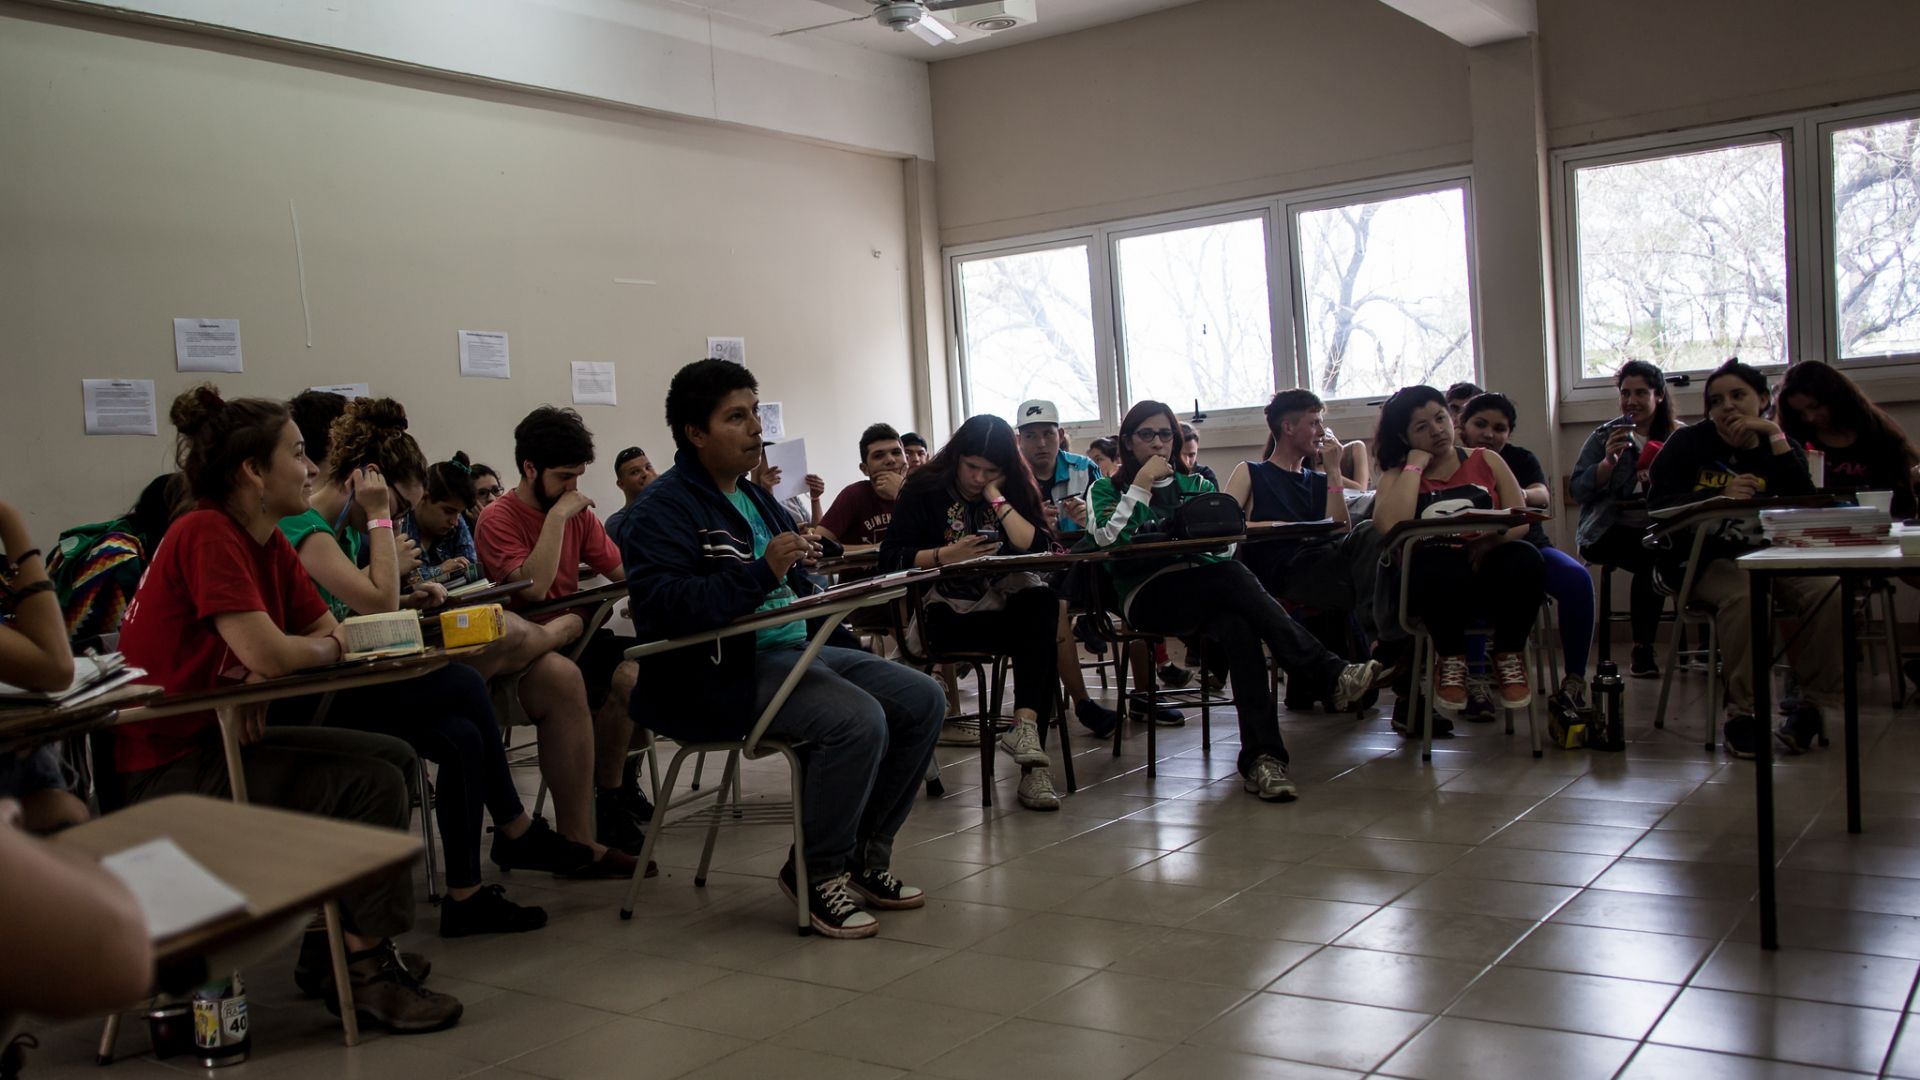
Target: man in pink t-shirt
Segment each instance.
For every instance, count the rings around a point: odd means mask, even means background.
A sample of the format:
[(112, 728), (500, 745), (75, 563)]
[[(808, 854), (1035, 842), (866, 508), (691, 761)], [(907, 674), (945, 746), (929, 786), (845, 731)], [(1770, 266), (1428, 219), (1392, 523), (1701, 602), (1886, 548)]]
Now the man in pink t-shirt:
[[(542, 406), (528, 415), (514, 430), (518, 485), (483, 509), (474, 533), (475, 551), (488, 577), (495, 582), (530, 581), (529, 599), (536, 602), (577, 593), (582, 564), (613, 581), (625, 579), (620, 553), (591, 509), (594, 501), (578, 490), (578, 481), (594, 458), (592, 435), (574, 410)], [(546, 715), (591, 715), (593, 790), (565, 793), (577, 808), (591, 799), (596, 838), (610, 848), (636, 856), (643, 841), (642, 827), (653, 811), (625, 764), (634, 732), (627, 710), (637, 667), (622, 656), (634, 642), (603, 629), (587, 642), (575, 661), (558, 652), (545, 653), (528, 668), (521, 684), (521, 702), (538, 724)], [(538, 618), (553, 628), (582, 617), (570, 611)], [(544, 769), (557, 801), (564, 797), (552, 773)]]

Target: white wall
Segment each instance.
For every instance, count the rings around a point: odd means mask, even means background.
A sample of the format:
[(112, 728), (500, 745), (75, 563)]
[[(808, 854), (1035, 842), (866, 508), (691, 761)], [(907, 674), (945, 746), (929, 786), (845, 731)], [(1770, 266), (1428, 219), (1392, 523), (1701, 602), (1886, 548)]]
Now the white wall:
[[(875, 418), (910, 423), (914, 402), (907, 308), (906, 188), (902, 162), (743, 132), (458, 85), (79, 16), (0, 6), (0, 337), (0, 383), (8, 400), (0, 456), (13, 464), (0, 496), (26, 509), (41, 543), (65, 526), (114, 514), (169, 460), (170, 438), (84, 437), (79, 387), (82, 377), (154, 378), (164, 402), (198, 377), (174, 372), (170, 320), (177, 315), (241, 318), (247, 372), (217, 378), (226, 393), (283, 397), (310, 384), (364, 381), (407, 404), (420, 442), (436, 458), (458, 449), (509, 467), (512, 425), (536, 403), (568, 403), (570, 360), (615, 361), (621, 405), (583, 408), (602, 459), (584, 485), (608, 509), (617, 503), (609, 462), (619, 447), (636, 441), (662, 459), (671, 452), (661, 410), (670, 373), (704, 354), (707, 334), (744, 335), (766, 399), (784, 401), (791, 434), (806, 437), (829, 482), (852, 481), (857, 431)], [(515, 377), (509, 381), (458, 379), (454, 332), (462, 328), (509, 331)], [(288, 200), (298, 205), (313, 340), (308, 347)], [(615, 277), (655, 280), (653, 287), (615, 284)]]

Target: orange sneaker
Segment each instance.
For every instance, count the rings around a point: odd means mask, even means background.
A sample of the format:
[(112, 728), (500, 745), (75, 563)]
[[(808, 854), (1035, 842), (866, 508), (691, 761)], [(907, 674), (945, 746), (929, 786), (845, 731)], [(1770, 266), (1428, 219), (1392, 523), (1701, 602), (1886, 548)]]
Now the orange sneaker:
[(1458, 714), (1465, 706), (1467, 701), (1467, 684), (1468, 666), (1465, 656), (1442, 656), (1437, 658), (1435, 665), (1435, 707), (1443, 712)]
[(1497, 694), (1502, 705), (1508, 708), (1524, 707), (1530, 703), (1532, 694), (1527, 674), (1524, 654), (1517, 652), (1495, 652), (1492, 657)]

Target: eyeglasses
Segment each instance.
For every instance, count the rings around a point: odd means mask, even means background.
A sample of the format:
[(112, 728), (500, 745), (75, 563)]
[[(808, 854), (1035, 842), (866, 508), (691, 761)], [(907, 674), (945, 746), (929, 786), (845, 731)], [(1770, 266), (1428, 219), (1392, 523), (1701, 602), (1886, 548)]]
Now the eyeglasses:
[(1160, 441), (1171, 441), (1175, 436), (1176, 432), (1169, 428), (1139, 428), (1134, 431), (1135, 437), (1149, 442)]
[(488, 487), (481, 487), (476, 489), (476, 493), (481, 496), (491, 498), (498, 498), (504, 494), (504, 487), (500, 485), (495, 485)]

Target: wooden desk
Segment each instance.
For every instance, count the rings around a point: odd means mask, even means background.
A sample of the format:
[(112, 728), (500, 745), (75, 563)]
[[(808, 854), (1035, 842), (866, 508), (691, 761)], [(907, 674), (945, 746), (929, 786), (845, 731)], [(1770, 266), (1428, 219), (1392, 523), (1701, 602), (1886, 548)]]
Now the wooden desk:
[(171, 991), (204, 983), (209, 975), (207, 960), (215, 952), (244, 946), (249, 940), (275, 934), (289, 919), (304, 924), (315, 907), (364, 882), (420, 856), (420, 842), (406, 833), (265, 807), (249, 806), (198, 795), (173, 795), (142, 802), (54, 835), (53, 842), (100, 858), (161, 837), (171, 838), (180, 848), (247, 898), (246, 911), (153, 943), (160, 986)]
[(574, 608), (595, 605), (609, 605), (627, 596), (627, 583), (623, 580), (581, 590), (566, 596), (532, 602), (516, 609), (517, 613), (529, 618), (558, 613)]
[(532, 582), (523, 580), (499, 584), (459, 597), (450, 597), (446, 603), (434, 607), (419, 609), (423, 619), (434, 617), (446, 611), (512, 600), (532, 586)]
[(0, 709), (0, 753), (8, 753), (64, 738), (105, 728), (117, 723), (120, 712), (158, 699), (164, 692), (158, 687), (136, 682), (115, 689), (77, 705), (67, 706), (25, 706)]
[(1756, 734), (1756, 812), (1759, 859), (1762, 948), (1778, 949), (1774, 854), (1773, 753), (1770, 719), (1773, 713), (1771, 669), (1772, 583), (1777, 576), (1838, 576), (1842, 631), (1843, 739), (1848, 832), (1862, 833), (1860, 794), (1858, 727), (1857, 627), (1852, 616), (1856, 584), (1860, 578), (1888, 576), (1920, 569), (1920, 556), (1905, 555), (1897, 542), (1884, 544), (1826, 548), (1771, 547), (1739, 556), (1734, 564), (1749, 575), (1751, 645), (1754, 668), (1754, 715), (1761, 729)]

